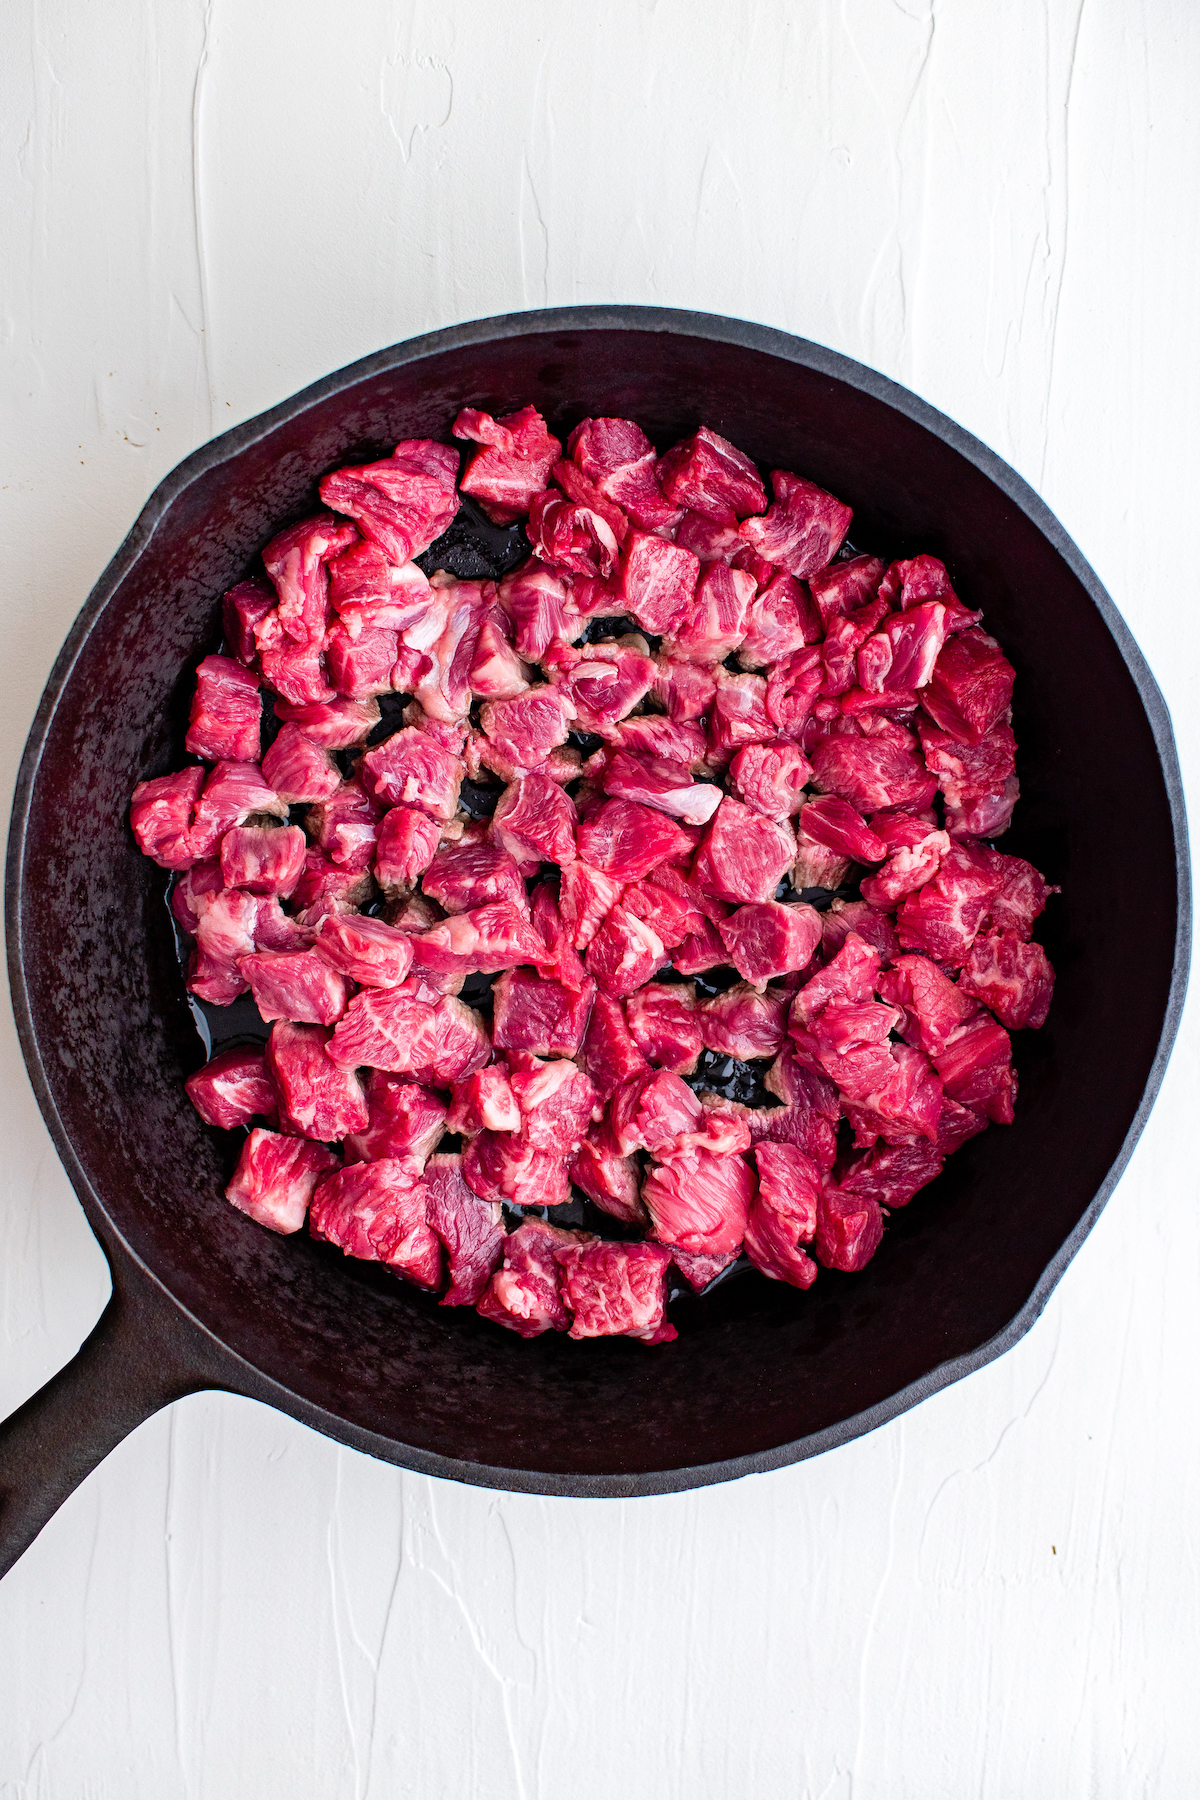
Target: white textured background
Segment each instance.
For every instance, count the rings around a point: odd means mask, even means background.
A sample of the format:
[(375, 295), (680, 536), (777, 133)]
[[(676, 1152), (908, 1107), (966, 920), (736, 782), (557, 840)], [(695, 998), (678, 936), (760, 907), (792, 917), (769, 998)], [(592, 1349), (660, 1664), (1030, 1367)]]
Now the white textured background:
[[(442, 0), (13, 0), (0, 82), (3, 398), (0, 780), (8, 792), (42, 684), (73, 616), (156, 482), (192, 447), (353, 358), (432, 326), (527, 306), (605, 300), (670, 304), (748, 316), (826, 343), (904, 382), (991, 444), (1042, 492), (1116, 597), (1167, 693), (1192, 791), (1199, 792), (1197, 570), (1200, 7), (1184, 0), (603, 0)], [(854, 1446), (784, 1472), (682, 1497), (626, 1503), (548, 1502), (446, 1485), (372, 1463), (246, 1401), (201, 1395), (146, 1424), (78, 1491), (0, 1588), (0, 1795), (5, 1800), (360, 1800), (388, 1798), (922, 1800), (1194, 1796), (1200, 1789), (1198, 1490), (1200, 1267), (1195, 1144), (1200, 1036), (1193, 1004), (1153, 1120), (1115, 1197), (1032, 1333), (1004, 1359)], [(15, 1406), (69, 1357), (104, 1305), (107, 1273), (39, 1121), (6, 1009), (0, 1023), (2, 1406)], [(1137, 845), (1114, 844), (1114, 880), (1137, 879)]]

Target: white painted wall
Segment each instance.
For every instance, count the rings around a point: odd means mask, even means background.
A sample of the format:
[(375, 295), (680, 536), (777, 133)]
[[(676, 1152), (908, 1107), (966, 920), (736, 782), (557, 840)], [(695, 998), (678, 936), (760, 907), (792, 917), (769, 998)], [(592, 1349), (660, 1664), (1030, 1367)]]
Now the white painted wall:
[[(790, 0), (508, 1), (339, 0), (14, 0), (0, 75), (3, 411), (0, 763), (10, 785), (40, 690), (71, 619), (156, 481), (195, 445), (357, 356), (431, 326), (526, 306), (602, 300), (672, 304), (749, 316), (824, 342), (901, 380), (991, 444), (1042, 491), (1110, 588), (1165, 688), (1193, 792), (1200, 772), (1196, 550), (1200, 11), (1186, 0)], [(1200, 1035), (1193, 1006), (1156, 1112), (1124, 1181), (1035, 1330), (1008, 1357), (860, 1443), (784, 1473), (676, 1498), (628, 1503), (545, 1502), (440, 1484), (371, 1463), (243, 1400), (200, 1396), (145, 1425), (77, 1493), (0, 1588), (1, 1800), (363, 1800), (378, 1797), (937, 1800), (1195, 1795), (1200, 1786), (1197, 1386), (1200, 1264), (1195, 1143)], [(3, 1394), (14, 1406), (68, 1358), (104, 1305), (106, 1272), (37, 1115), (7, 1013), (0, 1020)], [(1113, 843), (1114, 881), (1137, 881), (1137, 844)]]

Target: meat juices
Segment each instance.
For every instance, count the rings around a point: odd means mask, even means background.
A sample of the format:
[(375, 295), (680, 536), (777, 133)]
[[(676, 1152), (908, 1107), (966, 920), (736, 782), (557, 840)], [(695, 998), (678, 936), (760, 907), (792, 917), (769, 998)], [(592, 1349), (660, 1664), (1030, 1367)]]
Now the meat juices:
[[(757, 466), (705, 425), (661, 455), (635, 421), (589, 416), (562, 442), (531, 405), (498, 418), (465, 406), (444, 441), (409, 439), (380, 461), (329, 472), (318, 485), (326, 509), (279, 532), (262, 550), (262, 568), (223, 596), (224, 643), (198, 664), (181, 769), (138, 782), (129, 815), (137, 847), (171, 875), (173, 917), (191, 943), (186, 986), (208, 1006), (250, 995), (270, 1030), (265, 1045), (223, 1047), (185, 1086), (206, 1126), (244, 1134), (227, 1199), (258, 1226), (312, 1236), (527, 1338), (549, 1331), (667, 1343), (672, 1280), (701, 1293), (737, 1262), (803, 1293), (824, 1267), (854, 1274), (879, 1250), (890, 1210), (912, 1204), (970, 1137), (1014, 1117), (1013, 1033), (1045, 1023), (1055, 972), (1032, 930), (1055, 890), (1029, 862), (995, 849), (1019, 801), (1011, 664), (933, 555), (886, 562), (847, 544), (852, 509), (804, 474)], [(503, 529), (523, 521), (532, 550), (496, 582), (448, 574), (438, 546), (463, 495)]]

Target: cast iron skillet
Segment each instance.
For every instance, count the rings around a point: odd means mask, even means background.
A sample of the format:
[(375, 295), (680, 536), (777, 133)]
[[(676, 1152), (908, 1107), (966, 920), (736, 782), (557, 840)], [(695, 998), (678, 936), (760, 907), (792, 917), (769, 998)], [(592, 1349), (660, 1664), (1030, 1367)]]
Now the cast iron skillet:
[[(1043, 504), (999, 458), (907, 391), (831, 351), (753, 324), (660, 309), (590, 307), (514, 315), (446, 329), (369, 357), (200, 449), (162, 483), (86, 604), (58, 660), (29, 738), (16, 791), (7, 867), (8, 953), (16, 1019), (32, 1082), (54, 1141), (112, 1268), (113, 1299), (77, 1357), (0, 1429), (0, 1569), (17, 1557), (72, 1488), (136, 1424), (185, 1393), (214, 1387), (262, 1399), (340, 1441), (413, 1469), (500, 1488), (576, 1496), (654, 1495), (777, 1467), (851, 1440), (1000, 1354), (1030, 1328), (1123, 1170), (1160, 1083), (1184, 996), (1189, 938), (1189, 874), (1179, 772), (1167, 711), (1137, 647), (1092, 571)], [(1027, 855), (1064, 889), (1042, 921), (1059, 984), (1046, 1028), (1016, 1037), (1021, 1096), (1012, 1128), (994, 1127), (953, 1157), (938, 1182), (892, 1220), (875, 1261), (854, 1278), (824, 1272), (808, 1294), (750, 1275), (673, 1309), (681, 1338), (663, 1350), (620, 1339), (573, 1343), (554, 1333), (526, 1343), (460, 1309), (447, 1309), (303, 1235), (282, 1239), (254, 1225), (221, 1197), (234, 1154), (225, 1136), (202, 1126), (182, 1088), (203, 1054), (184, 1000), (163, 900), (165, 878), (132, 844), (127, 808), (134, 783), (179, 765), (193, 667), (219, 639), (219, 598), (277, 528), (313, 507), (320, 473), (411, 436), (444, 438), (463, 403), (501, 413), (532, 401), (562, 435), (586, 413), (635, 417), (662, 448), (705, 421), (770, 467), (795, 468), (854, 505), (853, 541), (888, 555), (935, 552), (1015, 664), (1021, 803), (1004, 848)], [(1115, 845), (1137, 844), (1137, 886), (1114, 878)]]

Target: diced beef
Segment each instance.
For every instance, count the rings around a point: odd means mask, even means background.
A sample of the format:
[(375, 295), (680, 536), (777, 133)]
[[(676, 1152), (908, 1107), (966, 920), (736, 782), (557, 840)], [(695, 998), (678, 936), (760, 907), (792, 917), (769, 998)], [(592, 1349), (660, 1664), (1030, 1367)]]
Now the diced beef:
[(569, 578), (534, 557), (504, 577), (499, 588), (500, 605), (514, 625), (516, 654), (528, 662), (540, 661), (554, 639), (578, 636), (583, 627), (583, 619), (570, 624), (571, 604)]
[(624, 1084), (650, 1077), (650, 1068), (632, 1038), (619, 1000), (611, 998), (603, 991), (595, 995), (583, 1044), (577, 1060), (591, 1078), (600, 1101), (606, 1101)]
[(999, 878), (989, 862), (987, 853), (967, 845), (955, 844), (943, 855), (936, 875), (921, 890), (906, 897), (900, 906), (897, 919), (900, 942), (905, 949), (921, 951), (951, 968), (961, 968), (999, 886)]
[(687, 842), (676, 825), (659, 810), (622, 799), (611, 799), (579, 826), (578, 849), (580, 857), (594, 868), (622, 882), (638, 881), (660, 862), (672, 860), (682, 851), (686, 854)]
[(801, 580), (817, 574), (829, 564), (844, 539), (852, 517), (852, 510), (808, 480), (778, 469), (771, 474), (775, 500), (762, 518), (747, 519), (741, 528), (742, 535), (762, 557)]
[(622, 895), (621, 906), (647, 924), (668, 951), (682, 943), (695, 921), (693, 911), (688, 902), (657, 883), (646, 881), (630, 884)]
[(509, 1079), (522, 1113), (521, 1139), (537, 1150), (547, 1150), (566, 1156), (582, 1142), (598, 1100), (596, 1089), (585, 1071), (570, 1060), (546, 1061), (524, 1051), (508, 1052)]
[(322, 1181), (314, 1194), (309, 1215), (310, 1234), (343, 1250), (346, 1255), (384, 1263), (392, 1272), (427, 1290), (437, 1290), (441, 1281), (441, 1252), (438, 1237), (426, 1221), (427, 1190), (408, 1159), (389, 1158), (353, 1164)]
[(726, 1253), (719, 1255), (706, 1255), (687, 1252), (676, 1246), (670, 1246), (672, 1264), (685, 1282), (696, 1292), (703, 1292), (714, 1282), (716, 1278), (736, 1260), (736, 1253)]
[(609, 912), (588, 947), (585, 960), (588, 973), (603, 992), (616, 1000), (634, 992), (663, 967), (669, 959), (669, 952), (651, 925), (639, 917), (622, 903), (618, 903)]
[(573, 1339), (621, 1335), (656, 1343), (672, 1341), (678, 1334), (665, 1320), (665, 1275), (672, 1258), (668, 1250), (646, 1243), (620, 1243), (598, 1239), (590, 1244), (569, 1246), (556, 1251), (566, 1303), (574, 1315), (569, 1334)]
[(927, 806), (936, 791), (936, 783), (913, 748), (912, 735), (895, 726), (886, 733), (867, 737), (839, 736), (824, 739), (813, 747), (811, 758), (818, 785), (825, 793), (839, 796), (864, 814), (895, 805)]
[(820, 618), (804, 587), (790, 575), (781, 572), (767, 582), (752, 601), (747, 614), (745, 634), (737, 655), (742, 666), (753, 669), (768, 668), (785, 660), (807, 645), (817, 643), (823, 634)]
[[(493, 604), (494, 587), (479, 582), (459, 581), (442, 590), (445, 600), (445, 616), (435, 642), (415, 644), (429, 659), (429, 665), (414, 683), (413, 691), (430, 718), (447, 722), (465, 719), (472, 701), (471, 675), (480, 629)], [(415, 632), (411, 629), (402, 634), (409, 647), (414, 647)]]
[(504, 615), (496, 608), (481, 623), (475, 646), (469, 677), (471, 694), (487, 699), (510, 699), (526, 691), (530, 684), (530, 671), (513, 646), (510, 628)]
[(625, 1014), (630, 1034), (639, 1052), (653, 1066), (687, 1074), (695, 1069), (703, 1043), (697, 1015), (694, 989), (687, 986), (649, 983), (626, 999)]
[(456, 914), (498, 901), (506, 901), (519, 907), (526, 903), (525, 889), (513, 857), (505, 850), (488, 843), (443, 845), (425, 871), (422, 881), (422, 891), (441, 905), (447, 913)]
[[(353, 527), (325, 512), (289, 527), (275, 536), (262, 552), (264, 566), (278, 593), (277, 625), (282, 636), (298, 646), (320, 646), (326, 626), (328, 610), (328, 561), (349, 547), (357, 537)], [(261, 649), (263, 642), (262, 626), (257, 637)]]
[(354, 519), (364, 536), (381, 547), (394, 565), (403, 565), (429, 547), (452, 521), (459, 507), (455, 486), (459, 465), (459, 453), (450, 447), (425, 439), (398, 443), (390, 459), (354, 468), (344, 468), (324, 477), (319, 484), (321, 499), (331, 508)]
[(284, 1136), (258, 1127), (251, 1131), (243, 1147), (235, 1173), (225, 1195), (234, 1206), (259, 1223), (283, 1235), (300, 1230), (317, 1184), (339, 1165), (337, 1156), (323, 1145), (293, 1136)]
[(772, 900), (779, 882), (789, 869), (795, 857), (795, 840), (786, 823), (769, 820), (727, 795), (720, 803), (693, 865), (693, 877), (698, 885), (719, 898), (735, 902)]
[(998, 723), (1010, 704), (1016, 673), (995, 640), (979, 629), (971, 629), (949, 639), (938, 657), (929, 685), (922, 694), (922, 706), (942, 730), (957, 741), (976, 744)]
[[(879, 978), (880, 958), (878, 951), (852, 931), (825, 967), (809, 979), (795, 994), (791, 1007), (791, 1018), (799, 1030), (808, 1028), (831, 1001), (844, 1000), (857, 1004), (870, 1001)], [(900, 1005), (889, 988), (884, 996), (895, 1005)]]
[(531, 505), (527, 529), (534, 554), (547, 563), (585, 577), (605, 579), (615, 570), (624, 533), (614, 530), (607, 503), (603, 512), (596, 506), (575, 503), (552, 488), (535, 497)]
[(173, 870), (187, 870), (199, 859), (192, 837), (193, 816), (205, 782), (205, 770), (199, 766), (185, 768), (175, 773), (141, 782), (135, 787), (130, 807), (130, 821), (139, 849), (161, 867)]
[(800, 891), (810, 888), (836, 889), (847, 879), (852, 860), (846, 855), (810, 838), (805, 832), (802, 816), (796, 826), (796, 854), (791, 877), (793, 886)]
[(744, 1247), (749, 1258), (763, 1274), (802, 1289), (810, 1287), (817, 1276), (817, 1266), (800, 1246), (811, 1242), (816, 1230), (821, 1181), (820, 1169), (803, 1152), (788, 1144), (760, 1143), (753, 1152), (758, 1174), (757, 1193), (747, 1219)]
[(256, 626), (277, 608), (278, 596), (272, 585), (258, 576), (236, 585), (225, 593), (222, 603), (222, 620), (225, 639), (240, 662), (250, 668), (257, 659)]
[(575, 710), (577, 730), (606, 734), (644, 698), (655, 678), (655, 665), (645, 653), (645, 641), (635, 635), (633, 643), (608, 641), (584, 646), (573, 654), (569, 669), (553, 671), (555, 683)]
[(459, 490), (476, 498), (493, 521), (503, 525), (526, 515), (534, 498), (547, 487), (551, 470), (561, 455), (562, 445), (548, 430), (544, 420), (532, 405), (497, 419), (475, 408), (461, 409), (452, 428), (454, 437), (471, 440), (482, 447), (475, 453), (459, 482)]
[[(922, 1135), (936, 1142), (943, 1101), (942, 1083), (922, 1051), (902, 1044), (890, 1046), (892, 1068), (885, 1078), (866, 1070), (841, 1068), (839, 1086), (843, 1094), (843, 1111), (855, 1129), (855, 1143), (860, 1146), (872, 1144), (882, 1135), (890, 1144)], [(831, 1007), (818, 1023), (818, 1030), (827, 1017)]]
[(649, 1225), (649, 1216), (640, 1198), (638, 1169), (633, 1157), (622, 1154), (609, 1121), (591, 1125), (585, 1138), (574, 1153), (569, 1165), (570, 1180), (602, 1211), (628, 1225), (643, 1227)]
[(940, 560), (929, 555), (921, 555), (908, 560), (893, 563), (887, 570), (880, 587), (880, 593), (890, 606), (897, 606), (903, 612), (933, 601), (939, 602), (945, 609), (948, 632), (957, 633), (978, 623), (983, 614), (967, 610), (955, 594), (944, 565)]
[(769, 719), (776, 725), (779, 735), (799, 741), (803, 737), (810, 715), (820, 693), (825, 673), (821, 646), (812, 646), (799, 651), (770, 670), (767, 682), (766, 709)]
[(590, 986), (582, 960), (572, 944), (559, 908), (557, 892), (552, 884), (544, 881), (535, 888), (530, 907), (531, 919), (545, 946), (544, 954), (536, 961), (537, 972), (547, 979), (558, 983), (577, 996)]
[(674, 541), (688, 549), (702, 562), (722, 561), (727, 564), (731, 563), (736, 553), (746, 547), (736, 523), (721, 523), (701, 512), (686, 509), (679, 519), (674, 534)]
[[(694, 1132), (703, 1124), (703, 1108), (694, 1092), (678, 1075), (664, 1070), (652, 1074), (649, 1079), (639, 1085), (635, 1094), (626, 1090), (610, 1104), (610, 1120), (625, 1153), (635, 1144), (648, 1148), (656, 1156), (668, 1153), (680, 1137)], [(622, 1112), (632, 1115), (627, 1123), (621, 1119)]]
[(665, 708), (671, 720), (677, 724), (699, 719), (709, 711), (715, 691), (715, 674), (713, 669), (660, 650), (654, 658), (653, 690), (655, 697)]
[(196, 948), (190, 960), (186, 985), (189, 991), (211, 1004), (227, 1005), (248, 987), (247, 979), (238, 967), (238, 959), (253, 952), (259, 917), (260, 898), (240, 890), (224, 890), (210, 899), (196, 923)]
[(384, 816), (378, 828), (375, 859), (375, 879), (388, 896), (398, 896), (410, 892), (418, 879), (434, 860), (440, 840), (440, 825), (426, 813), (412, 806), (398, 805), (391, 808)]
[(261, 951), (238, 958), (239, 970), (249, 983), (257, 1009), (265, 1021), (282, 1020), (321, 1025), (332, 1025), (345, 1011), (348, 991), (345, 978), (314, 950), (282, 951)]
[(944, 1159), (940, 1143), (934, 1144), (923, 1138), (911, 1142), (877, 1147), (854, 1160), (842, 1177), (839, 1186), (843, 1194), (874, 1201), (886, 1208), (903, 1207), (941, 1172)]
[(454, 817), (464, 768), (461, 759), (448, 751), (426, 732), (408, 726), (363, 756), (360, 775), (369, 794), (386, 806), (405, 805), (415, 807), (436, 819), (446, 821)]
[(944, 1096), (943, 1107), (938, 1129), (937, 1148), (942, 1157), (952, 1154), (972, 1137), (987, 1129), (989, 1121), (984, 1113), (965, 1106)]
[(863, 1269), (879, 1247), (883, 1233), (883, 1217), (876, 1200), (845, 1193), (831, 1183), (825, 1183), (820, 1198), (814, 1248), (818, 1260), (824, 1267), (853, 1273)]
[(561, 1152), (539, 1149), (531, 1144), (522, 1131), (495, 1133), (485, 1130), (474, 1137), (463, 1154), (462, 1172), (467, 1183), (481, 1199), (523, 1207), (549, 1207), (567, 1203), (570, 1196), (565, 1160)]
[(368, 796), (355, 779), (343, 783), (330, 799), (311, 806), (306, 816), (306, 827), (311, 839), (332, 861), (349, 870), (368, 870), (375, 858), (380, 823), (385, 810)]
[(822, 951), (830, 959), (852, 931), (878, 951), (884, 964), (891, 962), (900, 951), (899, 939), (891, 918), (865, 902), (836, 900), (823, 915)]
[(623, 608), (650, 632), (656, 634), (670, 634), (691, 608), (700, 571), (699, 559), (688, 549), (651, 533), (633, 530), (626, 540), (620, 562), (619, 591)]
[(995, 1123), (1011, 1123), (1018, 1079), (1011, 1067), (1011, 1042), (1007, 1032), (988, 1015), (984, 1014), (951, 1032), (934, 1059), (946, 1096), (962, 1105), (983, 1112)]
[(348, 910), (363, 904), (371, 897), (375, 887), (369, 870), (357, 870), (336, 862), (311, 845), (306, 854), (304, 871), (291, 896), (292, 903), (299, 913), (306, 913), (315, 906), (323, 905), (321, 916), (333, 906), (334, 910)]
[(576, 991), (529, 968), (515, 968), (502, 975), (493, 988), (494, 1002), (493, 1044), (498, 1049), (527, 1051), (541, 1057), (575, 1057), (581, 1048), (596, 990), (590, 979)]
[(744, 981), (698, 1004), (696, 1018), (704, 1046), (715, 1052), (742, 1060), (769, 1058), (778, 1055), (784, 1041), (788, 1003), (787, 996), (772, 990), (758, 991)]
[(745, 635), (750, 606), (755, 596), (756, 586), (753, 576), (747, 572), (733, 569), (721, 562), (710, 562), (703, 566), (690, 607), (672, 635), (671, 655), (675, 658), (708, 665), (718, 664), (740, 645)]
[(278, 1099), (261, 1049), (254, 1047), (237, 1047), (218, 1054), (186, 1080), (185, 1087), (195, 1109), (207, 1124), (226, 1130), (249, 1125), (253, 1117), (261, 1117), (273, 1124), (277, 1121)]
[(371, 1069), (365, 1086), (370, 1119), (365, 1129), (345, 1135), (344, 1150), (347, 1163), (395, 1158), (406, 1158), (422, 1164), (442, 1136), (447, 1123), (447, 1107), (439, 1096), (426, 1087), (390, 1073)]
[(695, 825), (707, 823), (722, 798), (721, 789), (712, 783), (692, 781), (687, 767), (664, 758), (637, 755), (618, 749), (610, 758), (602, 779), (603, 792), (612, 797), (630, 800), (654, 808), (684, 823)]
[(376, 918), (354, 915), (329, 914), (323, 919), (318, 930), (315, 948), (330, 965), (350, 979), (366, 987), (387, 988), (398, 986), (407, 976), (413, 960), (412, 937)]
[(491, 1276), (503, 1258), (504, 1231), (500, 1203), (484, 1201), (474, 1194), (462, 1176), (461, 1156), (445, 1154), (430, 1157), (422, 1176), (426, 1192), (426, 1219), (446, 1251), (449, 1267), (449, 1285), (440, 1305), (477, 1305)]
[(430, 659), (417, 658), (412, 668), (407, 655), (402, 659), (398, 635), (394, 629), (366, 628), (353, 637), (343, 624), (331, 628), (326, 640), (326, 668), (333, 693), (359, 704), (369, 704), (375, 696), (394, 691), (399, 670), (402, 689)]
[(889, 910), (907, 895), (925, 886), (938, 872), (943, 858), (952, 845), (947, 833), (934, 829), (926, 829), (911, 845), (895, 849), (881, 870), (861, 883), (860, 890), (864, 899), (881, 910)]
[(545, 760), (551, 750), (566, 742), (570, 725), (575, 716), (575, 707), (562, 692), (547, 684), (538, 684), (514, 698), (485, 702), (481, 710), (481, 722), (484, 732), (502, 756), (523, 773), (534, 769)]
[(364, 1090), (353, 1069), (336, 1066), (327, 1054), (333, 1032), (319, 1026), (279, 1021), (273, 1025), (266, 1052), (267, 1066), (279, 1095), (281, 1124), (287, 1130), (327, 1142), (338, 1141), (350, 1133), (366, 1130), (370, 1119)]
[(527, 915), (508, 902), (497, 902), (444, 920), (413, 938), (415, 965), (420, 968), (465, 975), (474, 972), (493, 973), (537, 960), (545, 946)]
[(1038, 1028), (1045, 1022), (1053, 996), (1054, 972), (1042, 945), (1024, 940), (1012, 933), (1001, 932), (975, 936), (960, 979), (960, 989), (984, 1002), (1007, 1029)]
[(1049, 897), (1061, 890), (1047, 884), (1040, 872), (1023, 859), (988, 850), (985, 854), (988, 867), (997, 877), (999, 886), (991, 898), (983, 928), (1011, 933), (1024, 940), (1030, 938), (1035, 920), (1040, 916)]
[(214, 654), (200, 662), (184, 748), (191, 754), (212, 761), (223, 759), (249, 763), (258, 761), (260, 750), (261, 699), (258, 680), (240, 661)]
[(340, 698), (326, 703), (295, 704), (280, 700), (275, 703), (275, 713), (283, 722), (295, 724), (305, 736), (322, 748), (333, 750), (354, 747), (364, 742), (381, 717), (377, 701)]
[(568, 453), (599, 493), (622, 508), (634, 525), (648, 532), (671, 526), (678, 517), (678, 509), (664, 497), (656, 474), (657, 456), (649, 439), (633, 421), (590, 417), (575, 428), (568, 441)]
[(429, 579), (413, 561), (400, 565), (390, 564), (386, 553), (376, 544), (361, 539), (329, 562), (329, 602), (351, 639), (357, 639), (362, 632), (377, 629), (399, 633), (423, 618), (435, 601)]
[(215, 854), (221, 839), (231, 827), (243, 824), (252, 813), (262, 813), (281, 818), (286, 818), (287, 803), (264, 779), (258, 765), (219, 761), (209, 775), (197, 803), (191, 834), (191, 845), (197, 860), (204, 860)]
[(800, 813), (800, 827), (806, 838), (850, 859), (865, 863), (880, 863), (887, 856), (887, 846), (871, 829), (861, 815), (844, 799), (831, 795), (809, 802)]
[(660, 758), (677, 763), (694, 773), (705, 772), (707, 767), (705, 731), (693, 722), (676, 722), (659, 715), (646, 714), (629, 718), (619, 723), (612, 732), (613, 741), (621, 748), (637, 755)]
[(301, 732), (296, 724), (286, 723), (263, 758), (262, 776), (287, 804), (322, 801), (332, 797), (343, 783), (331, 752), (322, 748)]
[(703, 425), (694, 435), (667, 452), (658, 463), (659, 482), (666, 499), (675, 506), (693, 510), (722, 523), (732, 523), (766, 507), (766, 491), (751, 460), (727, 440)]
[(591, 1242), (590, 1235), (557, 1229), (542, 1220), (527, 1220), (519, 1229), (504, 1239), (502, 1265), (493, 1275), (476, 1308), (481, 1316), (517, 1332), (523, 1338), (532, 1338), (549, 1329), (565, 1331), (571, 1319), (563, 1299), (555, 1252), (574, 1244)]
[(340, 1068), (369, 1066), (428, 1080), (430, 1085), (445, 1086), (487, 1064), (491, 1047), (477, 1012), (448, 995), (430, 1005), (402, 989), (365, 991), (356, 996), (334, 1032), (328, 1053)]
[(643, 1182), (642, 1197), (652, 1219), (653, 1236), (659, 1241), (695, 1253), (721, 1254), (736, 1251), (742, 1243), (757, 1184), (753, 1172), (742, 1156), (716, 1154), (700, 1149), (650, 1168)]
[(721, 667), (716, 672), (716, 684), (708, 731), (708, 756), (713, 767), (725, 765), (735, 751), (746, 745), (758, 745), (774, 742), (778, 731), (766, 710), (767, 683), (764, 678), (750, 674), (734, 676)]
[(446, 1122), (446, 1130), (472, 1137), (484, 1129), (492, 1132), (519, 1131), (521, 1122), (520, 1109), (505, 1069), (497, 1064), (475, 1072), (453, 1086), (451, 1107)]
[(821, 918), (814, 908), (806, 904), (765, 901), (743, 905), (717, 927), (732, 963), (745, 980), (760, 986), (772, 979), (806, 967), (821, 939)]
[(808, 578), (809, 591), (821, 617), (823, 630), (827, 630), (834, 619), (854, 613), (876, 596), (887, 567), (881, 559), (868, 555), (862, 555), (840, 562), (832, 563)]
[(879, 695), (892, 692), (914, 693), (928, 683), (946, 637), (945, 609), (939, 603), (930, 603), (898, 618), (890, 618), (858, 647), (856, 663), (859, 682), (865, 693)]
[(554, 781), (539, 773), (533, 773), (508, 785), (497, 806), (491, 824), (492, 840), (520, 863), (550, 861), (565, 866), (575, 859), (575, 811), (570, 798)]
[(253, 894), (291, 894), (304, 868), (307, 845), (304, 833), (299, 827), (267, 827), (246, 826), (231, 828), (220, 841), (220, 867), (225, 888), (244, 888)]

